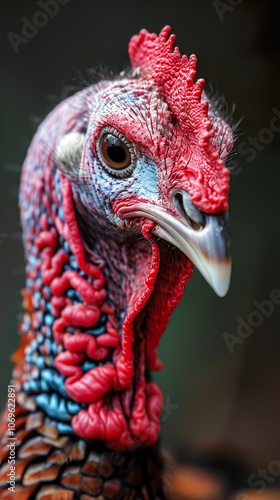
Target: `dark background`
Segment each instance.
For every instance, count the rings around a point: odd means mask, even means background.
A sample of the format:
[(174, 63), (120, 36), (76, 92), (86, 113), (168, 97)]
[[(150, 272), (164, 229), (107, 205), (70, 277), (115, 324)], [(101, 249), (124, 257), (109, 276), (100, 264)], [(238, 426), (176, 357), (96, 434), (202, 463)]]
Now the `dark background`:
[[(25, 44), (20, 44), (16, 54), (7, 36), (11, 32), (21, 36), (23, 15), (30, 20), (41, 9), (36, 1), (1, 1), (2, 42), (1, 95), (0, 250), (0, 331), (1, 407), (5, 400), (11, 369), (10, 356), (18, 344), (17, 323), (21, 308), (20, 290), (24, 285), (24, 268), (17, 207), (17, 194), (21, 164), (37, 124), (56, 103), (80, 87), (76, 74), (99, 64), (118, 72), (128, 66), (127, 44), (131, 36), (143, 27), (158, 33), (165, 23), (171, 25), (182, 53), (198, 55), (198, 76), (203, 77), (225, 96), (230, 108), (236, 103), (235, 120), (244, 117), (239, 129), (240, 154), (235, 157), (237, 164), (232, 177), (230, 203), (233, 272), (231, 288), (226, 298), (218, 299), (196, 271), (186, 290), (184, 299), (176, 311), (161, 344), (160, 353), (164, 363), (164, 370), (157, 378), (164, 392), (166, 407), (163, 414), (163, 441), (171, 446), (178, 442), (183, 446), (198, 449), (228, 448), (256, 468), (280, 457), (280, 333), (279, 329), (280, 305), (275, 305), (275, 310), (244, 342), (233, 346), (234, 352), (230, 353), (222, 335), (226, 332), (236, 335), (238, 315), (245, 321), (255, 308), (252, 302), (268, 299), (273, 290), (280, 289), (279, 220), (279, 133), (271, 131), (272, 117), (277, 116), (275, 124), (280, 130), (279, 73), (279, 2), (275, 1), (224, 1), (220, 5), (236, 4), (222, 12), (211, 0), (133, 1), (102, 1), (71, 0), (59, 8), (59, 12)], [(245, 150), (250, 136), (259, 137), (257, 149), (251, 155)]]

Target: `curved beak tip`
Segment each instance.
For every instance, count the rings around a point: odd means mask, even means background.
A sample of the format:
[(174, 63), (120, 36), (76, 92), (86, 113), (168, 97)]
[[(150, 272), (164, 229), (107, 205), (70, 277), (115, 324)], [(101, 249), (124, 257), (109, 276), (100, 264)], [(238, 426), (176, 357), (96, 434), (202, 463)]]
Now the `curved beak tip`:
[(202, 273), (205, 278), (216, 294), (220, 297), (224, 297), (227, 293), (229, 289), (230, 284), (231, 272), (231, 260), (230, 257), (227, 261), (221, 262), (218, 261), (210, 263), (207, 267), (207, 273)]

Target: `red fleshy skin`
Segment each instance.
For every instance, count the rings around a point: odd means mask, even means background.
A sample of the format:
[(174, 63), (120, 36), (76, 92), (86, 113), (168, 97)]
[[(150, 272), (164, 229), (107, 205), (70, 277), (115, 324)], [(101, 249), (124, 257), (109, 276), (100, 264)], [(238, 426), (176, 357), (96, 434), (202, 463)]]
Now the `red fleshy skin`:
[(140, 68), (140, 77), (153, 83), (155, 87), (160, 88), (168, 105), (177, 119), (182, 133), (185, 139), (184, 147), (178, 163), (177, 174), (180, 178), (181, 183), (191, 196), (192, 201), (199, 209), (208, 213), (218, 213), (228, 210), (229, 172), (219, 154), (215, 140), (218, 130), (222, 127), (224, 136), (226, 136), (226, 157), (233, 147), (233, 138), (231, 130), (224, 122), (209, 113), (209, 104), (203, 93), (204, 80), (200, 79), (195, 83), (197, 58), (192, 54), (189, 59), (184, 55), (182, 57), (177, 46), (174, 50), (175, 35), (169, 36), (171, 28), (166, 25), (158, 36), (143, 29), (138, 35), (133, 36), (129, 44), (129, 55), (133, 68)]
[[(160, 272), (160, 253), (157, 243), (151, 243), (152, 256), (145, 282), (145, 286), (136, 288), (135, 293), (131, 296), (127, 314), (124, 320), (120, 355), (116, 356), (116, 366), (106, 365), (91, 370), (84, 374), (78, 366), (85, 352), (92, 359), (106, 358), (107, 351), (99, 356), (98, 352), (107, 347), (119, 347), (119, 337), (114, 330), (95, 339), (90, 335), (81, 333), (71, 336), (64, 331), (68, 323), (75, 324), (75, 306), (66, 306), (54, 326), (54, 334), (57, 341), (63, 344), (67, 350), (56, 357), (55, 365), (59, 372), (67, 377), (65, 385), (68, 394), (76, 401), (89, 404), (89, 408), (79, 412), (72, 420), (73, 429), (81, 437), (89, 439), (101, 439), (110, 447), (122, 450), (130, 449), (137, 442), (139, 446), (149, 446), (157, 441), (160, 428), (159, 420), (162, 404), (162, 394), (155, 384), (145, 382), (145, 367), (152, 371), (160, 369), (156, 351), (162, 334), (165, 329), (174, 308), (183, 294), (184, 285), (189, 278), (192, 266), (189, 260), (187, 267), (183, 264), (180, 271), (180, 260), (187, 261), (186, 257), (182, 255), (178, 262), (177, 272), (166, 263)], [(145, 349), (143, 341), (139, 350), (139, 371), (132, 412), (128, 423), (123, 412), (118, 391), (125, 390), (130, 393), (135, 368), (133, 348), (134, 336), (133, 321), (146, 305), (146, 316), (147, 330), (145, 334)], [(67, 179), (63, 179), (63, 193), (68, 239), (76, 254), (82, 255), (82, 243), (76, 221), (72, 218), (73, 210), (69, 207), (73, 204), (70, 184)], [(82, 319), (79, 324), (88, 326), (96, 321), (95, 310), (87, 306), (78, 305), (78, 309)], [(150, 226), (154, 223), (147, 221), (142, 230), (144, 237), (151, 241)], [(115, 391), (110, 401), (111, 410), (106, 409), (104, 398), (110, 391)], [(170, 283), (167, 292), (161, 285), (161, 281), (166, 279), (166, 272)], [(147, 305), (152, 294), (152, 304)]]

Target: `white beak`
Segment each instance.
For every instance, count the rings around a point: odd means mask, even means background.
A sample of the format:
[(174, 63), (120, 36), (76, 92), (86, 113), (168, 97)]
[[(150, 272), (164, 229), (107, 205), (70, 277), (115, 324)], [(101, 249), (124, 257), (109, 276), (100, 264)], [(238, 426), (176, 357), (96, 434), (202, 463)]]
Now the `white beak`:
[(211, 215), (200, 212), (192, 205), (189, 199), (189, 195), (181, 190), (179, 193), (181, 200), (181, 206), (176, 217), (160, 207), (142, 202), (138, 203), (133, 206), (120, 208), (119, 212), (122, 218), (141, 217), (145, 217), (157, 223), (153, 230), (153, 234), (171, 243), (183, 252), (195, 265), (218, 296), (222, 297), (226, 295), (230, 284), (231, 268), (231, 262), (228, 237), (224, 227), (226, 219), (226, 214)]

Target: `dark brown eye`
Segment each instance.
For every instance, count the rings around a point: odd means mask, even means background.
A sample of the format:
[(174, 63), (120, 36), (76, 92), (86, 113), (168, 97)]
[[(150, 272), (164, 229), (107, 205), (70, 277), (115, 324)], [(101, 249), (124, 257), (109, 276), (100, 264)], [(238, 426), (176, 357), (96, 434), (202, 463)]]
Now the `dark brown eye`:
[(98, 141), (97, 139), (96, 152), (98, 157), (104, 169), (111, 175), (115, 177), (122, 178), (128, 177), (133, 171), (136, 165), (136, 158), (133, 145), (118, 131), (111, 126), (107, 125), (102, 129)]
[(125, 143), (121, 139), (117, 137), (112, 134), (105, 134), (100, 141), (100, 152), (105, 163), (110, 167), (116, 169), (122, 169), (126, 168), (130, 165), (131, 161), (130, 151)]

